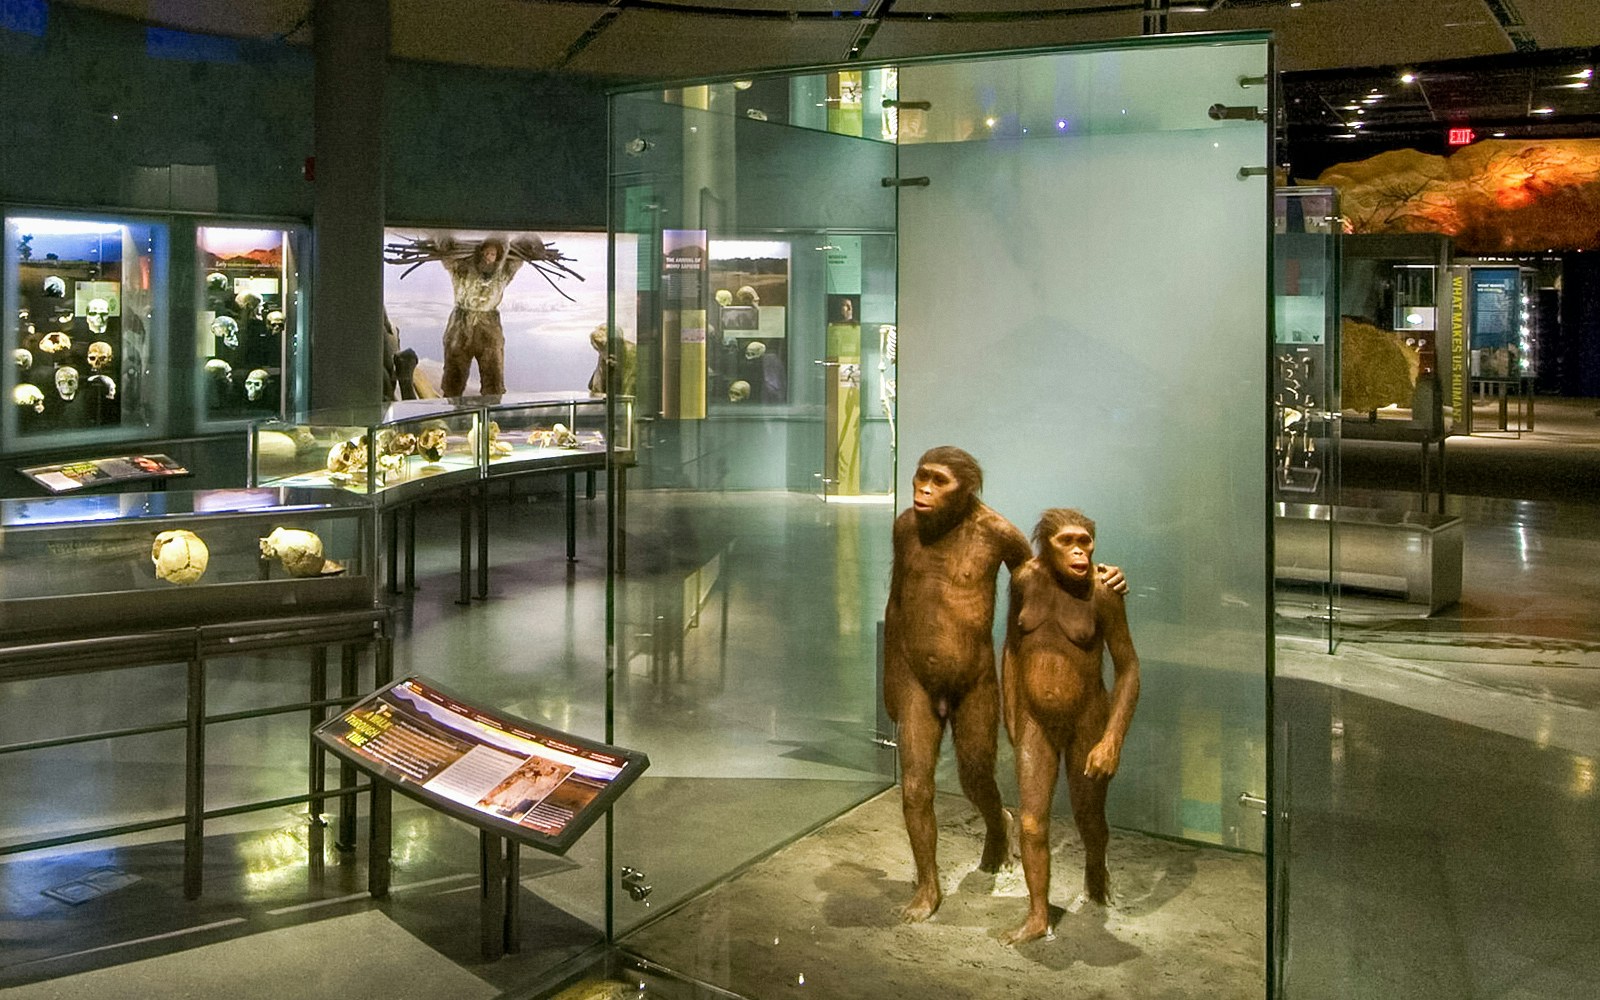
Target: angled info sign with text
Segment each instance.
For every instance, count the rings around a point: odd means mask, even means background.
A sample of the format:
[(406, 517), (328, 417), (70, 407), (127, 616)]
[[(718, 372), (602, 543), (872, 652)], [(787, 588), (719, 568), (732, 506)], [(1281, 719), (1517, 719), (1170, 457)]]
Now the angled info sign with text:
[(584, 739), (509, 715), (476, 707), (423, 677), (414, 674), (378, 690), (318, 727), (315, 737), (327, 748), (401, 791), (479, 827), (555, 853), (564, 852), (649, 765), (644, 754)]

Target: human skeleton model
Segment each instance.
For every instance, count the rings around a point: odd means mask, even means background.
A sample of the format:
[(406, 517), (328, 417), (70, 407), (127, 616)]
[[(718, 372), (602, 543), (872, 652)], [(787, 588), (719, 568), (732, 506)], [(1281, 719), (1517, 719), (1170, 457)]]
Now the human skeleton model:
[(411, 265), (404, 274), (428, 261), (440, 261), (451, 277), (454, 305), (443, 335), (444, 368), (439, 392), (447, 398), (463, 395), (472, 363), (477, 361), (481, 394), (504, 394), (504, 335), (499, 310), (507, 286), (524, 263), (530, 264), (563, 296), (569, 298), (553, 279), (568, 276), (584, 279), (562, 262), (570, 259), (536, 237), (521, 237), (508, 243), (498, 238), (458, 243), (449, 239), (413, 239), (385, 245), (385, 262)]

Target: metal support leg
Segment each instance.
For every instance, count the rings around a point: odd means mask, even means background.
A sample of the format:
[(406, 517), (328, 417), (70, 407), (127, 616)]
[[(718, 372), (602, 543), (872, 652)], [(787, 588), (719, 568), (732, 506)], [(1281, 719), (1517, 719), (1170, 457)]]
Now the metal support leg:
[[(358, 803), (356, 793), (344, 790), (354, 787), (357, 780), (357, 772), (354, 764), (341, 760), (340, 771), (339, 826), (335, 847), (341, 851), (352, 851), (355, 847)], [(349, 700), (357, 696), (359, 682), (357, 648), (354, 644), (345, 644), (341, 649), (341, 698)]]
[[(369, 807), (368, 886), (370, 896), (383, 899), (388, 894), (391, 880), (392, 833), (392, 793), (388, 782), (372, 780)], [(378, 638), (374, 658), (374, 686), (379, 689), (393, 680), (393, 639), (386, 634)]]
[(591, 469), (586, 472), (586, 476), (585, 499), (592, 500), (596, 497), (596, 471)]
[(576, 473), (570, 470), (566, 475), (566, 518), (567, 540), (567, 558), (569, 562), (576, 561)]
[(487, 597), (489, 582), (489, 491), (487, 484), (473, 490), (476, 503), (478, 522), (477, 526), (478, 566), (477, 597), (482, 599)]
[(405, 586), (407, 590), (416, 590), (416, 563), (415, 559), (416, 545), (416, 506), (415, 502), (405, 505), (406, 538), (405, 543)]
[(192, 900), (198, 898), (202, 888), (205, 784), (205, 665), (197, 649), (187, 666), (186, 756), (185, 770), (184, 896)]
[[(326, 790), (326, 751), (314, 737), (309, 740), (310, 750), (308, 820), (308, 860), (312, 875), (320, 878), (324, 869), (325, 841), (324, 800), (323, 795)], [(308, 700), (315, 702), (327, 699), (327, 647), (317, 646), (312, 649)], [(310, 710), (310, 728), (313, 734), (326, 718), (325, 708), (318, 707)]]
[(473, 504), (469, 500), (461, 505), (460, 514), (459, 594), (457, 603), (464, 605), (471, 603), (472, 522)]
[(399, 515), (397, 511), (390, 511), (383, 516), (387, 551), (386, 578), (388, 592), (392, 594), (400, 593), (398, 577)]
[(503, 855), (503, 838), (480, 829), (480, 946), (482, 956), (487, 959), (499, 959), (505, 952), (504, 928), (505, 910), (506, 867)]

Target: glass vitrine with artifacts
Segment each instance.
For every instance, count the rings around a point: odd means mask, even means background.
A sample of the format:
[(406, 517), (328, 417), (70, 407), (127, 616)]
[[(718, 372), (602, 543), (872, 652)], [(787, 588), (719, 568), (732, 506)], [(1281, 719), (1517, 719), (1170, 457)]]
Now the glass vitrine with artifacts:
[(196, 229), (196, 333), (195, 398), (201, 425), (274, 416), (296, 409), (298, 384), (292, 360), (302, 354), (306, 308), (299, 262), (306, 234), (302, 228), (252, 228), (204, 224)]
[[(509, 394), (486, 408), (486, 420), (490, 430), (486, 442), (485, 462), (490, 469), (517, 463), (546, 461), (557, 464), (578, 456), (594, 456), (596, 468), (602, 466), (607, 448), (606, 417), (606, 400), (583, 394)], [(615, 428), (612, 435), (613, 451), (631, 451), (632, 397), (619, 397)]]
[(405, 402), (343, 411), (315, 411), (289, 419), (261, 421), (252, 426), (251, 455), (251, 483), (261, 486), (332, 486), (362, 494), (379, 494), (443, 478), (477, 478), (482, 472), (479, 431), (482, 408), (459, 406), (442, 400)]
[(370, 607), (376, 602), (372, 505), (338, 490), (268, 488), (188, 492), (166, 491), (0, 500), (0, 634), (9, 637), (46, 635), (72, 637), (108, 634), (135, 628), (172, 627), (312, 611)]
[(165, 281), (168, 235), (165, 225), (137, 218), (20, 211), (5, 217), (4, 282), (6, 341), (11, 358), (0, 384), (10, 402), (0, 423), (8, 452), (99, 441), (121, 440), (161, 433), (165, 426), (163, 381), (166, 320)]

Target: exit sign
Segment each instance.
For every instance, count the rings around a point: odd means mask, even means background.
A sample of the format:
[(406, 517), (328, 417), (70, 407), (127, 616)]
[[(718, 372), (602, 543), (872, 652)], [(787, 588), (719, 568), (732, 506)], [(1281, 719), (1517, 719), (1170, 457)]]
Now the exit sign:
[(1448, 130), (1447, 142), (1451, 146), (1464, 146), (1473, 143), (1476, 137), (1474, 131), (1468, 127), (1453, 127)]

